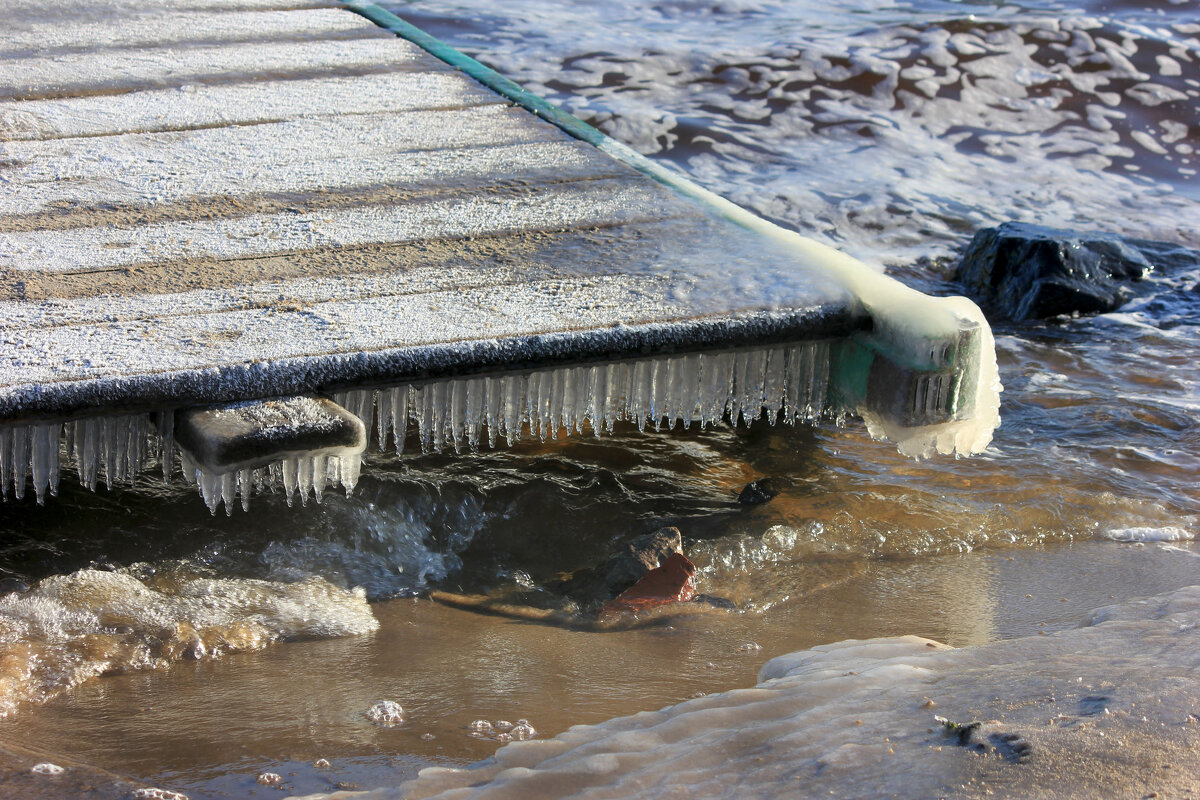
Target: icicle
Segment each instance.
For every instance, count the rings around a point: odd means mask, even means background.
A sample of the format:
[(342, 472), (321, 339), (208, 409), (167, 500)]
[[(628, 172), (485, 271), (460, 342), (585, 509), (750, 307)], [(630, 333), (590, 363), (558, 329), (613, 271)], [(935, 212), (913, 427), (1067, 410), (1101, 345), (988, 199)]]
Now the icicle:
[(222, 498), (223, 483), (221, 474), (212, 473), (202, 467), (197, 469), (197, 477), (202, 497), (211, 513), (215, 515), (218, 506)]
[(313, 482), (313, 461), (310, 457), (302, 455), (294, 459), (297, 464), (297, 489), (301, 502), (302, 506), (306, 505), (309, 493), (312, 488)]
[(344, 456), (339, 459), (340, 481), (346, 492), (347, 496), (350, 496), (356, 486), (359, 478), (362, 460), (360, 455), (356, 455)]
[[(396, 389), (379, 391), (376, 399), (375, 418), (378, 448), (381, 453), (386, 450), (389, 432), (392, 428), (394, 413), (393, 407), (398, 393)], [(335, 402), (339, 402), (335, 397)]]
[(572, 388), (571, 424), (568, 428), (573, 427), (576, 434), (582, 434), (585, 422), (590, 422), (589, 415), (589, 408), (591, 392), (592, 369), (588, 367), (576, 367), (571, 369), (569, 384)]
[(2, 426), (0, 430), (0, 497), (7, 500), (9, 488), (13, 473), (11, 456), (14, 431), (13, 426)]
[(505, 434), (507, 442), (510, 446), (515, 444), (520, 438), (522, 433), (524, 410), (523, 404), (527, 391), (527, 378), (523, 376), (506, 376), (502, 378), (504, 401), (504, 418)]
[(651, 364), (645, 360), (640, 360), (633, 365), (632, 374), (630, 381), (629, 403), (626, 412), (626, 418), (635, 421), (639, 431), (644, 431), (647, 416), (650, 412), (652, 387), (651, 374)]
[(250, 504), (250, 499), (253, 488), (253, 471), (249, 469), (244, 469), (238, 472), (237, 479), (237, 486), (243, 511), (248, 513)]
[(231, 517), (232, 513), (232, 507), (236, 494), (236, 472), (228, 472), (220, 475), (221, 499), (224, 504), (226, 515)]
[(733, 355), (729, 353), (703, 354), (701, 365), (701, 381), (700, 414), (702, 427), (719, 423), (723, 418), (732, 393), (733, 369)]
[(607, 377), (609, 369), (604, 365), (596, 365), (589, 368), (589, 384), (587, 403), (587, 415), (591, 422), (593, 435), (600, 436), (605, 426), (608, 391)]
[(449, 419), (449, 435), (456, 453), (461, 453), (461, 449), (466, 438), (468, 381), (464, 379), (451, 381), (449, 389), (450, 400)]
[(392, 390), (391, 407), (390, 405), (391, 423), (395, 451), (398, 456), (403, 452), (407, 435), (410, 389), (405, 385)]
[(702, 356), (698, 354), (691, 354), (683, 358), (682, 376), (679, 399), (680, 405), (680, 411), (684, 430), (688, 429), (694, 419), (698, 419), (700, 412), (700, 385)]
[(298, 459), (294, 458), (288, 458), (283, 460), (281, 467), (281, 477), (285, 491), (287, 505), (291, 507), (293, 503), (293, 498), (298, 488), (298, 480), (297, 476), (298, 468)]
[(24, 498), (27, 468), (29, 464), (29, 429), (27, 425), (14, 426), (11, 452), (12, 456), (11, 467), (12, 481), (15, 499), (20, 500)]
[(411, 390), (411, 400), (414, 413), (417, 418), (418, 430), (421, 452), (426, 453), (431, 450), (432, 440), (432, 410), (429, 400), (429, 395), (432, 390), (427, 387), (413, 386)]
[(326, 458), (323, 454), (311, 457), (312, 485), (315, 499), (317, 504), (321, 504), (328, 476), (328, 472), (326, 464)]
[(46, 492), (53, 487), (52, 493), (57, 494), (59, 462), (59, 451), (62, 427), (60, 423), (29, 425), (31, 444), (31, 470), (34, 488), (39, 505), (44, 505)]
[(101, 430), (100, 437), (100, 459), (103, 470), (106, 487), (111, 491), (118, 467), (117, 462), (119, 451), (113, 445), (116, 435), (117, 420), (110, 418), (101, 418), (100, 423)]
[(174, 466), (174, 411), (170, 409), (164, 409), (158, 413), (158, 430), (161, 441), (160, 450), (160, 458), (164, 482), (169, 484)]
[(468, 444), (471, 452), (478, 452), (482, 427), (485, 423), (485, 415), (484, 408), (487, 382), (483, 379), (474, 378), (467, 381), (466, 416), (466, 424)]
[(568, 370), (564, 368), (554, 369), (550, 374), (551, 379), (549, 383), (550, 393), (547, 409), (546, 423), (548, 427), (548, 435), (550, 439), (557, 439), (559, 429), (564, 426), (565, 405)]
[(534, 373), (526, 379), (525, 404), (528, 410), (528, 421), (530, 433), (544, 442), (546, 438), (543, 421), (549, 410), (544, 408), (549, 402), (549, 392), (544, 389), (546, 378), (545, 373)]
[(764, 356), (763, 383), (763, 406), (766, 410), (769, 423), (775, 426), (784, 403), (786, 356), (784, 348), (776, 347), (766, 352)]
[(76, 470), (81, 484), (92, 491), (96, 489), (100, 424), (97, 419), (75, 421), (72, 425), (74, 429), (73, 444), (73, 454)]
[(579, 368), (571, 368), (559, 369), (562, 377), (561, 411), (557, 423), (558, 427), (563, 430), (564, 436), (568, 437), (576, 430), (577, 419), (576, 396), (581, 390), (576, 372)]
[(490, 448), (495, 448), (500, 434), (503, 419), (504, 397), (504, 390), (502, 380), (496, 377), (489, 377), (484, 379), (486, 387), (486, 422), (488, 433), (488, 443)]
[(812, 403), (814, 410), (814, 418), (821, 413), (826, 403), (830, 380), (831, 360), (830, 343), (822, 342), (816, 345), (813, 355), (814, 370)]

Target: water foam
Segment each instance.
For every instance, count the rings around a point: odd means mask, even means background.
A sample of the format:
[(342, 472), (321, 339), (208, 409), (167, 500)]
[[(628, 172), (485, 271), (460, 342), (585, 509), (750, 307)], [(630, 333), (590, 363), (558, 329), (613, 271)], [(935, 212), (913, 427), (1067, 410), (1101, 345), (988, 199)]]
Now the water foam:
[[(364, 800), (436, 798), (440, 800), (534, 796), (744, 798), (833, 795), (843, 797), (944, 796), (976, 782), (991, 786), (1003, 769), (1006, 791), (1019, 796), (1093, 797), (1097, 762), (1154, 764), (1155, 786), (1171, 795), (1189, 790), (1198, 760), (1190, 737), (1180, 734), (1196, 724), (1188, 711), (1197, 702), (1193, 655), (1200, 639), (1200, 586), (1095, 611), (1083, 628), (957, 650), (917, 636), (838, 642), (774, 658), (759, 671), (757, 687), (718, 693), (594, 725), (577, 725), (550, 739), (507, 744), (490, 759), (465, 768), (431, 767), (401, 786), (363, 793)], [(1146, 770), (1122, 770), (1108, 786), (1117, 795), (1142, 796)], [(1113, 683), (1114, 660), (1139, 679)]]
[(109, 673), (161, 667), (184, 658), (215, 658), (227, 653), (261, 649), (276, 640), (346, 636), (371, 632), (379, 627), (361, 590), (343, 590), (316, 576), (294, 583), (204, 576), (184, 567), (152, 569), (144, 565), (121, 572), (86, 570), (46, 578), (26, 592), (0, 596), (0, 716), (13, 712), (21, 703), (42, 702), (90, 678)]
[(1164, 542), (1187, 541), (1195, 539), (1195, 535), (1181, 527), (1175, 526), (1152, 527), (1144, 526), (1113, 528), (1104, 532), (1103, 537), (1120, 542)]

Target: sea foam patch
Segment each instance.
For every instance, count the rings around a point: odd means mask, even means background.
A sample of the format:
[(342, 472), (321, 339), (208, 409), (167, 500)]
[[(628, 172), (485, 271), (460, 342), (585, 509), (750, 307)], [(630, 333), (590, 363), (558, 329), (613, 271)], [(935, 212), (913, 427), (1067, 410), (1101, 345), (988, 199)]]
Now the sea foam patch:
[[(486, 798), (532, 796), (743, 798), (828, 795), (846, 797), (961, 795), (962, 787), (986, 787), (1000, 780), (1010, 796), (1094, 797), (1097, 770), (1103, 770), (1114, 797), (1181, 794), (1200, 767), (1200, 733), (1192, 710), (1200, 700), (1194, 654), (1200, 642), (1200, 586), (1097, 610), (1082, 628), (961, 649), (913, 636), (833, 643), (773, 659), (762, 668), (757, 686), (706, 696), (655, 711), (572, 728), (551, 739), (510, 743), (488, 760), (464, 769), (431, 768), (399, 787), (336, 797), (387, 798)], [(1113, 684), (1113, 665), (1140, 678)]]
[(1147, 526), (1137, 526), (1133, 527), (1114, 528), (1104, 532), (1104, 537), (1118, 542), (1162, 542), (1189, 541), (1194, 539), (1195, 535), (1182, 527), (1174, 526), (1163, 526), (1159, 527)]
[(180, 569), (115, 571), (87, 570), (46, 578), (26, 592), (13, 592), (0, 597), (0, 717), (12, 712), (25, 702), (43, 702), (95, 676), (166, 666), (178, 660), (219, 657), (223, 654), (261, 649), (278, 640), (336, 637), (372, 632), (379, 627), (361, 589), (345, 590), (315, 576), (291, 583), (250, 579), (209, 577)]

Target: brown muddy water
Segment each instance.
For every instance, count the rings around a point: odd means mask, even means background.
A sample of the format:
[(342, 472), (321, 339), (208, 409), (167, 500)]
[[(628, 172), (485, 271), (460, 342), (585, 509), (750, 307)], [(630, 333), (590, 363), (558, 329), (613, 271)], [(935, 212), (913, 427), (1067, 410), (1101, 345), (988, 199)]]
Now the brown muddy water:
[[(528, 720), (543, 738), (591, 722), (752, 683), (767, 657), (846, 638), (916, 633), (959, 646), (1073, 627), (1094, 607), (1200, 582), (1194, 539), (1200, 531), (1200, 270), (1150, 274), (1124, 309), (1097, 317), (995, 325), (1002, 383), (1002, 424), (988, 453), (972, 459), (909, 460), (867, 437), (861, 424), (635, 432), (463, 456), (372, 456), (354, 496), (289, 509), (281, 496), (256, 498), (248, 513), (211, 516), (195, 494), (145, 475), (136, 486), (84, 491), (65, 473), (59, 497), (38, 508), (32, 497), (0, 505), (0, 702), (0, 739), (201, 797), (280, 796), (254, 778), (269, 769), (293, 792), (393, 785), (428, 763), (466, 764), (493, 754), (500, 742), (470, 736), (473, 719)], [(1055, 0), (1025, 3), (855, 0), (843, 3), (682, 0), (654, 3), (521, 0), (500, 6), (433, 0), (404, 5), (399, 12), (610, 133), (759, 213), (875, 263), (925, 291), (947, 294), (954, 254), (979, 227), (1013, 219), (1199, 244), (1200, 23), (1193, 4)], [(704, 591), (732, 605), (660, 618), (633, 630), (573, 630), (449, 609), (427, 599), (432, 589), (538, 601), (559, 574), (596, 564), (624, 542), (663, 525), (678, 525)], [(744, 484), (768, 475), (784, 487), (772, 502), (749, 508), (734, 502)], [(380, 698), (400, 702), (407, 721), (381, 728), (364, 714)]]

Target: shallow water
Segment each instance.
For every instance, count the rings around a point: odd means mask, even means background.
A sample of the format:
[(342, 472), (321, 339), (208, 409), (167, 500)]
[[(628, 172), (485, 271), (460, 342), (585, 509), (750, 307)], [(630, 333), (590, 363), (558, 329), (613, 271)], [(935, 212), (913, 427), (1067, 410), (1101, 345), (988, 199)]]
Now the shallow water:
[[(257, 499), (246, 514), (210, 516), (194, 493), (153, 481), (91, 494), (65, 481), (56, 501), (0, 504), (0, 571), (37, 588), (0, 599), (0, 702), (16, 710), (0, 723), (0, 739), (29, 743), (200, 796), (276, 795), (252, 782), (261, 769), (279, 771), (296, 791), (391, 783), (429, 761), (467, 762), (490, 754), (498, 743), (466, 735), (472, 718), (528, 718), (541, 734), (750, 683), (766, 657), (843, 638), (917, 632), (958, 646), (1074, 625), (1090, 607), (1200, 581), (1188, 540), (1200, 533), (1200, 342), (1194, 272), (1152, 275), (1126, 309), (1098, 317), (996, 326), (1004, 421), (985, 456), (915, 462), (868, 438), (860, 424), (648, 432), (520, 446), (476, 456), (372, 456), (355, 496), (288, 510), (281, 497)], [(1200, 245), (1200, 193), (1194, 148), (1200, 147), (1200, 20), (1187, 3), (772, 3), (750, 0), (608, 4), (522, 1), (500, 9), (446, 1), (410, 3), (399, 12), (610, 133), (753, 210), (875, 263), (921, 289), (945, 294), (953, 254), (978, 227), (1008, 219), (1103, 229)], [(627, 539), (666, 524), (680, 526), (704, 592), (732, 601), (737, 611), (695, 611), (642, 629), (601, 633), (565, 630), (446, 609), (421, 597), (430, 588), (537, 599), (559, 574), (595, 564)], [(396, 698), (410, 713), (403, 727), (377, 728), (361, 715), (380, 697)], [(762, 507), (733, 502), (744, 484), (767, 475), (781, 481), (784, 492)], [(1148, 537), (1143, 548), (1108, 541)], [(1167, 550), (1152, 540), (1184, 540)], [(101, 591), (107, 611), (92, 614)]]

